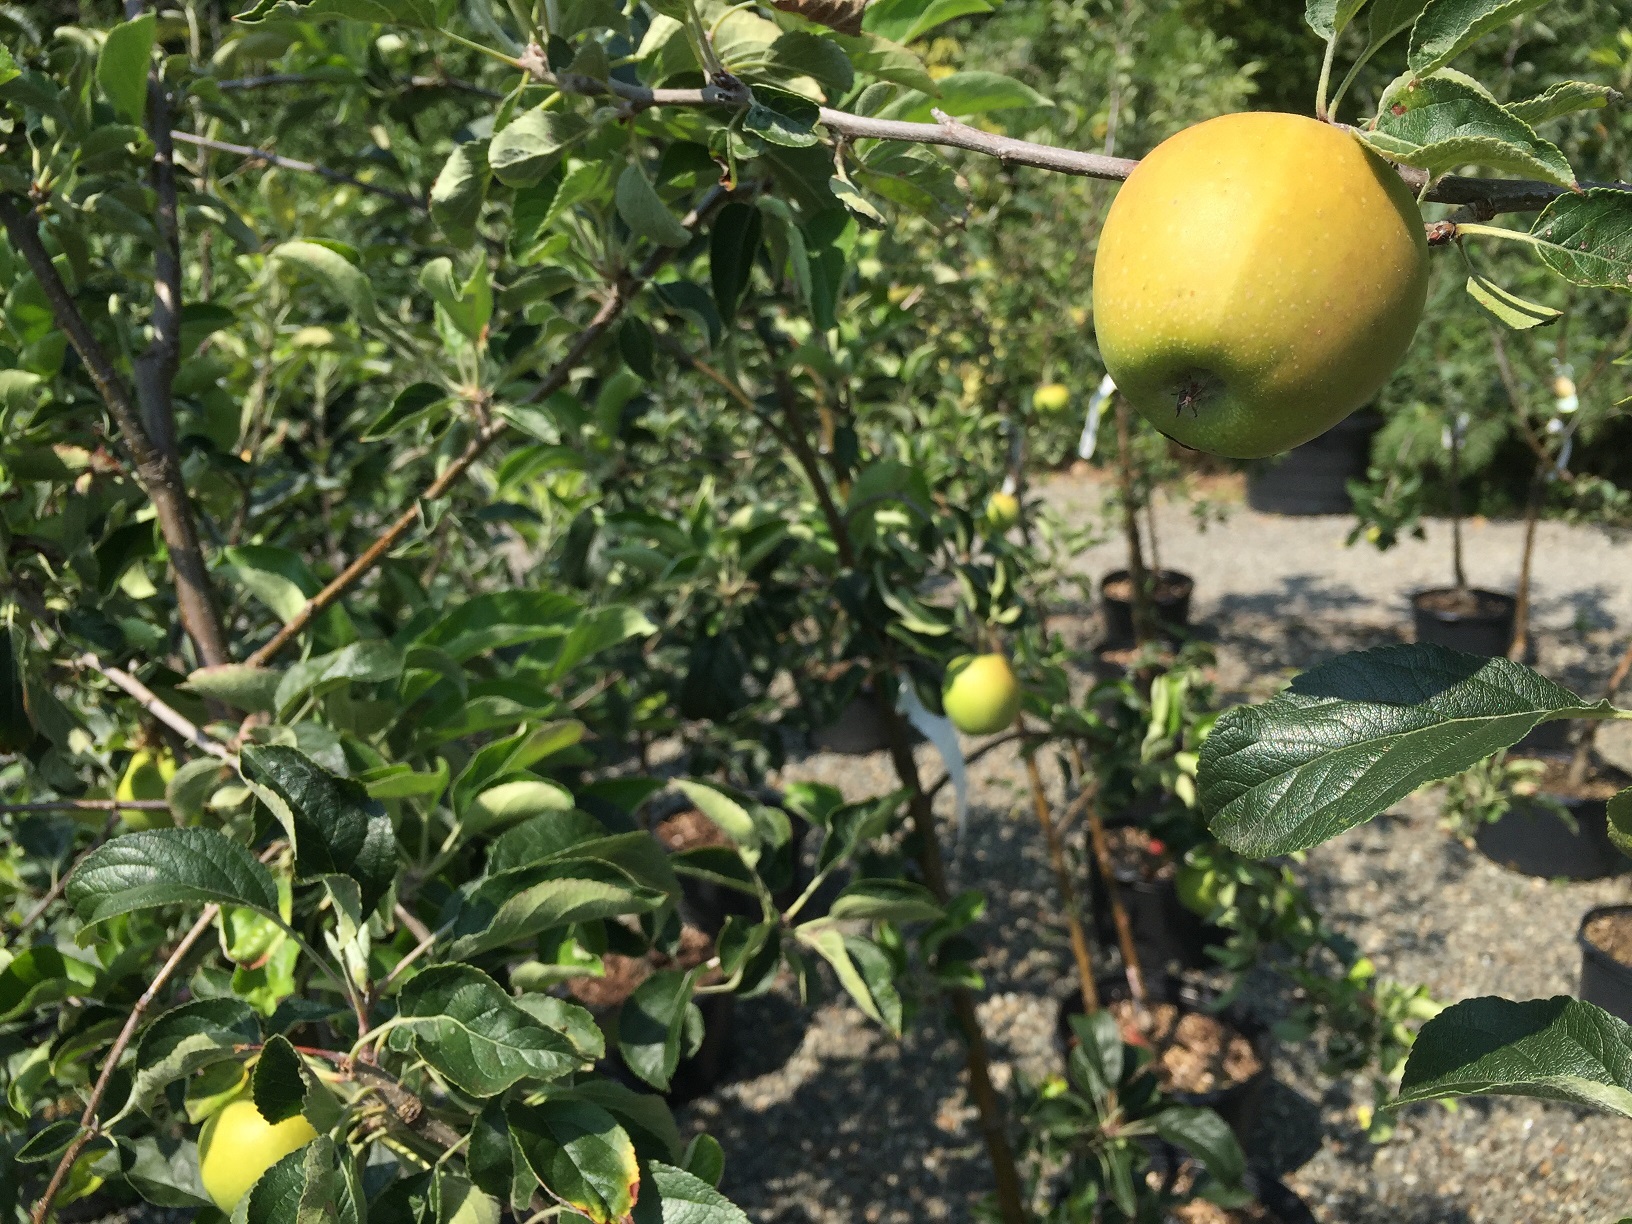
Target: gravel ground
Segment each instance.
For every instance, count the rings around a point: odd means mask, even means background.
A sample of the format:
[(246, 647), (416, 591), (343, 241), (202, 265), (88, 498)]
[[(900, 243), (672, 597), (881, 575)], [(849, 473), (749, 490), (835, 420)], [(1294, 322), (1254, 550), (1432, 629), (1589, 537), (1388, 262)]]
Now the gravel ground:
[[(726, 1188), (757, 1222), (797, 1224), (973, 1220), (972, 1205), (990, 1184), (974, 1115), (961, 1090), (961, 1049), (932, 1016), (921, 1017), (899, 1043), (883, 1035), (840, 999), (809, 1008), (776, 995), (739, 1009), (740, 1061), (733, 1081), (684, 1111), (685, 1125), (716, 1134), (727, 1151)], [(1533, 1221), (1610, 1221), (1632, 1212), (1627, 1122), (1563, 1106), (1496, 1100), (1412, 1108), (1390, 1145), (1370, 1146), (1355, 1125), (1347, 1085), (1321, 1081), (1310, 1052), (1292, 1047), (1275, 1054), (1276, 1081), (1256, 1148), (1327, 1224), (1529, 1224)], [(1425, 983), (1445, 1002), (1494, 991), (1520, 998), (1570, 992), (1579, 967), (1573, 932), (1586, 908), (1632, 895), (1626, 880), (1563, 885), (1531, 880), (1498, 868), (1439, 831), (1430, 799), (1418, 796), (1383, 818), (1311, 853), (1301, 871), (1332, 921), (1356, 940), (1388, 976)], [(1446, 583), (1449, 528), (1440, 523), (1387, 555), (1343, 546), (1349, 519), (1264, 517), (1236, 504), (1226, 524), (1199, 533), (1184, 506), (1161, 506), (1162, 562), (1197, 579), (1194, 618), (1218, 645), (1221, 684), (1231, 692), (1261, 695), (1290, 671), (1345, 650), (1405, 639), (1411, 590)], [(1063, 930), (1015, 755), (998, 751), (974, 767), (968, 833), (955, 861), (956, 879), (988, 893), (986, 990), (980, 1006), (1000, 1085), (1051, 1070), (1055, 1001), (1070, 990)], [(1536, 559), (1537, 666), (1564, 682), (1591, 688), (1608, 675), (1619, 630), (1632, 626), (1632, 545), (1598, 530), (1543, 524)], [(1467, 532), (1469, 577), (1478, 585), (1511, 590), (1518, 564), (1520, 526), (1475, 521)], [(824, 779), (859, 797), (894, 785), (885, 758), (817, 755), (800, 759), (782, 777)], [(1098, 513), (1099, 485), (1062, 478), (1040, 490), (1045, 499), (1076, 522)], [(1123, 560), (1115, 543), (1081, 554), (1081, 571), (1096, 576)], [(1601, 736), (1605, 756), (1632, 767), (1632, 727)], [(926, 779), (940, 773), (931, 749), (919, 749)]]

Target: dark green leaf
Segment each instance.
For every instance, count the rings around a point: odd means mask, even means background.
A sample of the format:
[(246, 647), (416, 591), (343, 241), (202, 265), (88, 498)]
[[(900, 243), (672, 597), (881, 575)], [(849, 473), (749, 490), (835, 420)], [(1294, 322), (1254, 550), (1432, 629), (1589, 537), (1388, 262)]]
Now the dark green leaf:
[(476, 225), (485, 199), (490, 174), (485, 148), (472, 142), (455, 145), (432, 187), (428, 202), (430, 213), (449, 241), (461, 246), (469, 246), (475, 242), (477, 235)]
[(1445, 65), (1485, 33), (1506, 25), (1524, 14), (1541, 6), (1547, 0), (1429, 0), (1412, 31), (1408, 60), (1411, 69), (1421, 77)]
[(511, 1105), (506, 1111), (519, 1151), (548, 1193), (598, 1224), (617, 1224), (630, 1214), (638, 1192), (640, 1177), (634, 1145), (610, 1113), (595, 1105), (574, 1101), (549, 1101), (537, 1106)]
[(717, 309), (722, 321), (732, 319), (742, 295), (749, 285), (752, 268), (760, 248), (762, 217), (758, 209), (748, 204), (733, 201), (721, 209), (714, 222), (710, 237), (710, 271), (712, 288)]
[(241, 905), (274, 916), (278, 913), (277, 889), (272, 876), (246, 847), (216, 831), (197, 827), (134, 832), (114, 839), (87, 855), (70, 879), (66, 891), (67, 900), (87, 926), (124, 913), (171, 904), (209, 904)]
[(252, 1100), (265, 1121), (275, 1124), (301, 1114), (307, 1091), (305, 1072), (301, 1058), (286, 1037), (280, 1034), (268, 1038), (256, 1063), (251, 1080)]
[(620, 175), (615, 191), (615, 204), (619, 215), (632, 232), (662, 246), (683, 247), (690, 242), (691, 234), (663, 202), (641, 169), (631, 162)]
[(909, 95), (886, 107), (880, 113), (881, 118), (925, 122), (932, 119), (932, 110), (937, 110), (954, 117), (963, 117), (1007, 109), (1047, 108), (1053, 105), (1046, 97), (1023, 83), (1001, 74), (982, 70), (956, 72), (936, 82), (937, 90), (934, 96), (924, 93)]
[(1624, 855), (1632, 856), (1632, 787), (1613, 795), (1608, 804), (1609, 836)]
[(1261, 705), (1234, 709), (1222, 716), (1203, 745), (1198, 776), (1202, 803), (1216, 837), (1240, 852), (1261, 858), (1308, 848), (1368, 820), (1424, 783), (1451, 776), (1516, 742), (1544, 719), (1599, 710), (1521, 665), (1502, 659), (1486, 659), (1422, 644), (1381, 648), (1344, 656), (1303, 673), (1283, 694)]
[(1323, 39), (1329, 40), (1344, 31), (1364, 4), (1366, 0), (1306, 0), (1305, 20), (1312, 30)]
[(863, 19), (863, 30), (898, 44), (909, 44), (941, 25), (958, 17), (994, 11), (987, 0), (877, 0), (868, 6)]
[(749, 1224), (749, 1217), (717, 1191), (712, 1185), (688, 1171), (654, 1160), (650, 1165), (651, 1181), (660, 1198), (663, 1224)]
[(388, 813), (360, 782), (331, 773), (296, 749), (278, 746), (245, 745), (241, 755), (243, 776), (284, 823), (296, 851), (296, 874), (304, 880), (337, 873), (352, 878), (360, 890), (363, 913), (371, 912), (389, 889), (395, 877), (398, 861), (396, 836)]
[(398, 995), (400, 1030), (412, 1035), (414, 1047), (423, 1059), (462, 1090), (478, 1097), (491, 1097), (524, 1080), (555, 1080), (579, 1068), (579, 1058), (570, 1041), (548, 1028), (518, 1006), (490, 977), (470, 965), (448, 964), (428, 968), (411, 979)]
[(897, 922), (930, 921), (940, 918), (943, 912), (928, 889), (912, 881), (897, 879), (865, 879), (849, 884), (832, 905), (828, 914), (834, 919), (861, 919)]
[(319, 1136), (316, 1140), (282, 1158), (262, 1175), (247, 1195), (244, 1207), (246, 1224), (334, 1224), (339, 1218), (335, 1202), (340, 1196), (336, 1144), (327, 1136)]
[(1564, 194), (1553, 201), (1535, 222), (1530, 234), (1538, 241), (1538, 251), (1544, 263), (1556, 273), (1581, 286), (1623, 290), (1632, 289), (1632, 192), (1595, 187), (1582, 194)]
[(482, 883), (467, 899), (456, 922), (447, 955), (455, 959), (467, 959), (481, 952), (526, 940), (552, 927), (649, 911), (666, 903), (669, 894), (630, 883), (624, 873), (587, 863), (567, 864), (553, 870), (569, 873), (521, 888), (508, 877)]
[(25, 1012), (72, 996), (89, 996), (100, 975), (97, 965), (66, 956), (47, 943), (20, 950), (0, 972), (0, 1021), (9, 1020)]
[(1591, 1004), (1561, 995), (1550, 999), (1519, 1002), (1495, 997), (1481, 997), (1457, 1003), (1427, 1022), (1418, 1035), (1405, 1068), (1398, 1103), (1449, 1097), (1489, 1094), (1518, 1095), (1591, 1106), (1632, 1118), (1632, 1027)]
[(125, 1111), (145, 1109), (165, 1086), (215, 1062), (245, 1060), (242, 1047), (255, 1045), (262, 1039), (259, 1024), (252, 1007), (238, 998), (198, 999), (167, 1011), (144, 1029), (136, 1047), (135, 1073)]
[(1230, 1188), (1239, 1187), (1245, 1172), (1245, 1159), (1239, 1143), (1227, 1123), (1211, 1109), (1190, 1106), (1174, 1105), (1161, 1110), (1148, 1119), (1160, 1138), (1194, 1156), (1217, 1181)]
[(620, 1008), (618, 1022), (618, 1048), (629, 1068), (644, 1081), (665, 1092), (678, 1064), (687, 1011), (691, 1005), (692, 989), (695, 974), (678, 970), (661, 970), (649, 976)]

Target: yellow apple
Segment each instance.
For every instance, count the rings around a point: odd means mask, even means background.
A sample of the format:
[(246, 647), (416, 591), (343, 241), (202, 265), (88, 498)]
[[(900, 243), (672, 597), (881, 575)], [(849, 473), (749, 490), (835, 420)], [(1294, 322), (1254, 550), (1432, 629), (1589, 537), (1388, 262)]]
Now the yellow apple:
[(971, 735), (992, 734), (1006, 729), (1014, 723), (1021, 706), (1021, 687), (1007, 659), (1002, 653), (989, 653), (976, 656), (964, 656), (952, 662), (942, 696), (944, 712), (958, 730)]
[[(168, 784), (176, 772), (176, 764), (169, 751), (140, 749), (133, 753), (116, 788), (115, 797), (122, 801), (152, 801), (165, 799)], [(128, 809), (121, 812), (121, 822), (128, 830), (140, 830), (173, 826), (174, 821), (169, 811), (157, 810)]]
[(991, 494), (986, 505), (985, 514), (988, 525), (996, 532), (1006, 532), (1019, 522), (1021, 506), (1018, 497), (1014, 494), (1000, 490)]
[(1096, 258), (1093, 292), (1095, 330), (1106, 369), (1129, 402), (1157, 428), (1187, 447), (1231, 457), (1254, 459), (1288, 450), (1323, 432), (1373, 397), (1403, 357), (1423, 313), (1428, 270), (1425, 232), (1419, 209), (1398, 174), (1348, 132), (1309, 117), (1264, 112), (1227, 115), (1191, 127), (1162, 143), (1140, 163), (1120, 190), (1107, 217)]
[(1034, 392), (1032, 399), (1034, 408), (1043, 412), (1057, 412), (1063, 410), (1070, 402), (1070, 392), (1063, 383), (1052, 382), (1039, 386)]
[(251, 1099), (244, 1097), (231, 1102), (205, 1122), (199, 1136), (200, 1177), (204, 1190), (222, 1211), (230, 1215), (240, 1200), (273, 1164), (315, 1139), (318, 1134), (302, 1114), (273, 1125), (267, 1122)]

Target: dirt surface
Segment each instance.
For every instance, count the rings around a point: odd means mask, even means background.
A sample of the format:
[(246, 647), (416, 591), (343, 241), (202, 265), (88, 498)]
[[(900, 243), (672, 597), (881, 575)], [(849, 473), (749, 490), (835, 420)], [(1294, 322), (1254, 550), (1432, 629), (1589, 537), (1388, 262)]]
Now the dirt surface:
[[(927, 1008), (896, 1042), (838, 995), (807, 1008), (785, 991), (741, 1004), (733, 1080), (686, 1110), (683, 1124), (715, 1133), (727, 1152), (725, 1188), (757, 1224), (972, 1222), (990, 1178), (974, 1112), (962, 1089), (960, 1045)], [(1393, 1142), (1373, 1147), (1356, 1120), (1356, 1086), (1320, 1076), (1314, 1049), (1280, 1044), (1254, 1154), (1303, 1197), (1322, 1224), (1604, 1224), (1632, 1213), (1627, 1121), (1572, 1107), (1522, 1099), (1475, 1099), (1452, 1112), (1434, 1104), (1407, 1108)], [(1444, 1002), (1492, 992), (1523, 999), (1573, 992), (1579, 972), (1578, 922), (1590, 907), (1632, 899), (1627, 879), (1561, 885), (1510, 874), (1442, 832), (1432, 792), (1312, 852), (1296, 868), (1328, 915), (1390, 978), (1424, 983)], [(1344, 546), (1348, 517), (1279, 518), (1233, 505), (1228, 523), (1199, 532), (1184, 505), (1159, 506), (1161, 562), (1195, 577), (1193, 622), (1218, 647), (1220, 687), (1238, 697), (1266, 697), (1298, 670), (1348, 650), (1409, 640), (1412, 592), (1449, 583), (1449, 531), (1441, 522), (1387, 554)], [(1059, 1001), (1071, 992), (1067, 939), (1016, 755), (1004, 747), (973, 766), (967, 834), (950, 858), (955, 887), (981, 887), (990, 905), (976, 933), (986, 947), (979, 1009), (1000, 1089), (1059, 1071), (1055, 1031)], [(1577, 691), (1597, 695), (1632, 625), (1632, 545), (1599, 530), (1543, 522), (1536, 554), (1536, 666)], [(1469, 579), (1492, 590), (1511, 590), (1518, 564), (1521, 524), (1471, 521), (1466, 532)], [(853, 757), (819, 753), (796, 756), (781, 777), (828, 780), (854, 799), (895, 787), (885, 754)], [(1045, 499), (1078, 523), (1097, 513), (1103, 486), (1063, 478), (1040, 489)], [(1632, 765), (1632, 726), (1603, 726), (1598, 747), (1615, 764)], [(1271, 1020), (1288, 1005), (1275, 980), (1254, 981), (1245, 1002)], [(1095, 577), (1126, 563), (1115, 540), (1078, 557), (1080, 571)], [(1093, 608), (1062, 608), (1061, 628), (1087, 646), (1099, 631)], [(928, 780), (942, 772), (933, 748), (918, 748), (919, 769)], [(954, 828), (949, 794), (937, 805), (948, 844)], [(1239, 501), (1238, 483), (1214, 481), (1215, 496)]]
[[(1165, 569), (1157, 577), (1152, 587), (1152, 599), (1160, 604), (1176, 603), (1192, 593), (1193, 584), (1190, 580)], [(1132, 603), (1135, 589), (1131, 577), (1123, 577), (1105, 583), (1102, 588), (1104, 596), (1112, 601), (1128, 604)]]

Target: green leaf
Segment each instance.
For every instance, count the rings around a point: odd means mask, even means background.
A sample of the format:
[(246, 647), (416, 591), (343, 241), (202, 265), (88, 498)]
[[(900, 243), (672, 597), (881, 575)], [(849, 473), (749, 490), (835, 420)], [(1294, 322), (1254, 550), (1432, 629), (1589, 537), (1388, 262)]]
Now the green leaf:
[(1240, 1187), (1245, 1171), (1245, 1158), (1239, 1143), (1228, 1124), (1213, 1109), (1176, 1105), (1162, 1109), (1149, 1118), (1149, 1123), (1161, 1139), (1187, 1152), (1197, 1159), (1217, 1181), (1230, 1188)]
[(658, 1161), (652, 1161), (649, 1166), (652, 1184), (660, 1200), (663, 1224), (749, 1224), (749, 1217), (708, 1183), (687, 1171)]
[(900, 44), (869, 32), (857, 37), (837, 36), (833, 39), (844, 49), (857, 73), (933, 95), (937, 93), (937, 85), (918, 56)]
[(1304, 673), (1284, 693), (1261, 705), (1238, 708), (1223, 714), (1202, 746), (1198, 776), (1201, 801), (1215, 836), (1242, 854), (1265, 857), (1306, 849), (1374, 817), (1423, 784), (1453, 775), (1515, 743), (1544, 719), (1601, 711), (1532, 671), (1510, 661), (1465, 655), (1432, 645), (1386, 647), (1343, 656)]
[(190, 673), (182, 688), (206, 698), (220, 701), (246, 713), (272, 713), (276, 708), (275, 695), (283, 671), (239, 663), (229, 663), (197, 669)]
[(738, 303), (749, 284), (752, 269), (761, 245), (762, 215), (756, 207), (739, 202), (731, 202), (721, 209), (714, 222), (710, 236), (710, 272), (712, 289), (717, 309), (722, 320), (728, 321), (734, 316)]
[(480, 792), (465, 809), (462, 819), (468, 832), (475, 833), (507, 828), (545, 813), (558, 813), (573, 810), (574, 802), (571, 792), (556, 782), (544, 779), (530, 778), (503, 783)]
[(647, 978), (621, 1006), (618, 1018), (618, 1048), (629, 1068), (644, 1081), (661, 1091), (667, 1090), (678, 1063), (688, 1010), (691, 1002), (695, 973), (672, 969), (658, 971)]
[(372, 911), (389, 889), (395, 877), (398, 861), (396, 836), (389, 815), (360, 782), (335, 775), (296, 749), (281, 746), (245, 745), (241, 755), (243, 777), (283, 823), (295, 848), (297, 877), (308, 880), (331, 874), (347, 875), (357, 883), (364, 915)]
[(66, 956), (50, 945), (42, 944), (20, 950), (0, 971), (0, 1021), (9, 1020), (23, 1013), (74, 995), (89, 997), (100, 975), (98, 965)]
[(3, 46), (0, 46), (0, 87), (21, 75), (21, 70), (17, 65), (10, 51)]
[(254, 1010), (241, 999), (225, 997), (195, 1000), (168, 1011), (147, 1026), (137, 1043), (133, 1076), (128, 1100), (121, 1113), (145, 1109), (167, 1085), (213, 1063), (231, 1060), (242, 1062), (245, 1056), (239, 1047), (257, 1045), (262, 1037)]
[(834, 901), (828, 915), (834, 919), (882, 920), (896, 922), (929, 921), (941, 918), (944, 912), (927, 888), (912, 881), (895, 879), (866, 879), (850, 883)]
[(1367, 59), (1377, 49), (1414, 24), (1422, 14), (1428, 0), (1374, 0), (1368, 13), (1368, 41), (1363, 53)]
[(633, 1143), (611, 1114), (596, 1105), (578, 1101), (548, 1101), (536, 1106), (513, 1104), (505, 1110), (518, 1151), (549, 1194), (597, 1224), (621, 1224), (633, 1209), (641, 1178)]
[(1466, 291), (1477, 303), (1504, 325), (1515, 330), (1524, 330), (1552, 324), (1562, 317), (1563, 311), (1521, 298), (1480, 275), (1474, 274), (1467, 279)]
[(1356, 135), (1387, 158), (1427, 170), (1434, 177), (1470, 164), (1537, 177), (1560, 186), (1573, 187), (1576, 178), (1563, 153), (1506, 110), (1474, 81), (1458, 73), (1447, 72), (1424, 79), (1400, 79), (1386, 91), (1375, 128), (1356, 129)]
[(289, 19), (308, 21), (347, 19), (373, 24), (439, 31), (446, 28), (455, 5), (453, 0), (315, 0), (307, 5), (288, 0), (258, 0), (250, 10), (237, 16), (235, 20), (242, 23), (253, 23), (266, 20)]
[(283, 1157), (268, 1169), (252, 1187), (242, 1207), (246, 1224), (333, 1224), (338, 1218), (336, 1199), (340, 1197), (336, 1146), (328, 1136), (320, 1136), (309, 1144)]
[(882, 1024), (884, 1019), (864, 978), (853, 962), (844, 937), (837, 929), (820, 920), (795, 928), (795, 934), (800, 941), (823, 957), (833, 969), (841, 984), (865, 1014), (874, 1021)]
[(567, 864), (550, 870), (576, 873), (542, 880), (520, 890), (510, 878), (487, 881), (472, 892), (461, 909), (453, 930), (454, 939), (447, 952), (452, 959), (467, 959), (487, 950), (512, 944), (558, 926), (650, 911), (663, 905), (669, 894), (629, 883), (620, 871), (593, 872), (593, 864)]
[(352, 643), (334, 652), (303, 660), (291, 666), (283, 675), (274, 694), (276, 712), (287, 714), (304, 698), (322, 696), (351, 682), (369, 684), (384, 683), (397, 679), (403, 671), (404, 659), (400, 651), (391, 644), (374, 638)]
[(271, 259), (314, 281), (364, 322), (371, 322), (377, 317), (370, 279), (344, 256), (335, 250), (315, 242), (295, 240), (280, 244), (270, 254)]
[(498, 132), (489, 144), (488, 159), (494, 177), (510, 187), (528, 187), (537, 183), (560, 162), (569, 147), (590, 129), (586, 121), (576, 114), (559, 112), (539, 107), (525, 112)]
[(1330, 40), (1343, 32), (1364, 4), (1366, 0), (1306, 0), (1305, 19), (1312, 30), (1323, 39)]
[(911, 43), (941, 25), (962, 16), (992, 12), (994, 7), (985, 0), (878, 0), (867, 7), (862, 23), (865, 31), (899, 44)]
[(1541, 123), (1567, 115), (1583, 111), (1603, 108), (1622, 97), (1619, 92), (1607, 86), (1579, 81), (1562, 81), (1554, 84), (1541, 94), (1531, 98), (1505, 104), (1508, 112), (1533, 127)]
[(319, 590), (316, 578), (298, 555), (284, 549), (271, 546), (241, 546), (222, 549), (222, 558), (226, 569), (233, 577), (286, 623), (302, 612), (310, 596)]
[(1422, 77), (1445, 65), (1485, 33), (1506, 25), (1516, 18), (1541, 6), (1547, 0), (1429, 0), (1412, 31), (1408, 60), (1409, 68)]
[(476, 258), (473, 272), (463, 285), (458, 284), (453, 274), (453, 261), (445, 256), (431, 260), (421, 271), (419, 282), (446, 314), (460, 333), (474, 344), (482, 339), (493, 312), (493, 302), (485, 254)]
[(1544, 1000), (1518, 1001), (1483, 996), (1454, 1004), (1423, 1025), (1407, 1060), (1397, 1104), (1440, 1098), (1489, 1094), (1526, 1096), (1590, 1106), (1632, 1118), (1632, 1027), (1595, 1006), (1563, 995)]
[(1584, 193), (1560, 195), (1538, 217), (1531, 230), (1543, 262), (1557, 274), (1580, 286), (1624, 290), (1632, 289), (1632, 193), (1606, 188), (1593, 188)]
[(415, 639), (417, 644), (441, 648), (455, 663), (462, 663), (478, 654), (543, 638), (564, 635), (574, 626), (582, 606), (570, 597), (543, 589), (502, 591), (476, 597), (458, 605)]
[[(96, 80), (120, 117), (133, 125), (142, 123), (146, 110), (148, 79), (156, 37), (156, 17), (150, 12), (112, 27), (107, 34), (97, 59)], [(9, 74), (5, 79), (19, 75), (8, 53)]]
[(571, 1041), (545, 1026), (518, 1005), (489, 977), (471, 965), (445, 964), (425, 969), (411, 979), (398, 994), (399, 1014), (391, 1038), (395, 1048), (399, 1031), (411, 1036), (415, 1051), (429, 1064), (466, 1093), (483, 1098), (493, 1096), (524, 1080), (556, 1080), (578, 1069), (581, 1061)]
[(759, 845), (759, 834), (754, 820), (746, 808), (730, 796), (706, 783), (685, 779), (677, 779), (674, 784), (697, 808), (738, 846), (751, 849)]
[(791, 31), (780, 36), (770, 49), (771, 68), (790, 75), (805, 76), (817, 81), (830, 101), (841, 98), (850, 91), (854, 82), (854, 71), (849, 59), (835, 40), (806, 31)]
[(490, 175), (485, 147), (473, 142), (456, 145), (441, 168), (429, 194), (428, 205), (432, 217), (449, 241), (461, 247), (473, 246), (477, 237), (476, 227), (486, 195)]
[(307, 1091), (305, 1071), (301, 1058), (286, 1037), (277, 1033), (267, 1040), (255, 1065), (251, 1080), (252, 1101), (266, 1122), (276, 1124), (301, 1114)]
[(1609, 836), (1622, 853), (1632, 857), (1632, 787), (1618, 793), (1609, 800), (1608, 807)]
[(211, 1201), (202, 1185), (198, 1170), (199, 1158), (196, 1143), (183, 1141), (167, 1154), (154, 1136), (147, 1135), (135, 1139), (121, 1138), (121, 1170), (124, 1178), (146, 1202), (159, 1206), (195, 1209), (211, 1207)]
[(113, 839), (86, 856), (69, 881), (65, 895), (83, 923), (91, 925), (125, 913), (172, 904), (200, 905), (214, 903), (245, 906), (276, 917), (279, 899), (274, 878), (247, 847), (212, 829), (178, 828), (135, 832)]
[(820, 109), (809, 100), (787, 91), (768, 86), (759, 86), (754, 91), (754, 101), (743, 116), (741, 127), (743, 131), (771, 144), (794, 148), (815, 146), (819, 141), (815, 128)]
[(615, 191), (615, 203), (618, 213), (633, 233), (663, 246), (683, 247), (691, 241), (691, 234), (661, 200), (653, 186), (639, 167), (631, 162), (619, 177)]
[(998, 73), (977, 70), (954, 73), (938, 81), (936, 97), (921, 93), (903, 97), (880, 111), (881, 118), (920, 122), (931, 121), (933, 109), (955, 117), (963, 117), (1007, 109), (1050, 108), (1054, 103), (1022, 82)]

